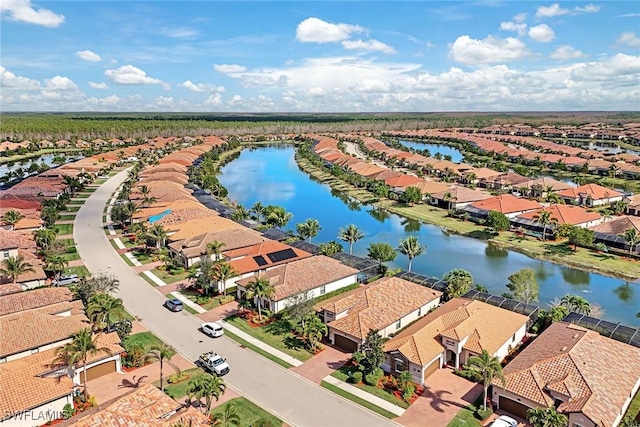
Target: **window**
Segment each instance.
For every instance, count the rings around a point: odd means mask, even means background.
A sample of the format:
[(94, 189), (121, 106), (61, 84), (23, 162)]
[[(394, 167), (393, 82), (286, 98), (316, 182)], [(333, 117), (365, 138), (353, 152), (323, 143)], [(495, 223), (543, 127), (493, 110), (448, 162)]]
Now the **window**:
[(404, 366), (404, 361), (401, 359), (396, 358), (395, 361), (395, 370), (396, 372), (400, 372), (403, 370)]
[(31, 349), (31, 354), (35, 354), (39, 352), (39, 348), (33, 348), (35, 349)]
[(515, 333), (512, 337), (512, 342), (515, 342), (516, 338), (516, 337)]
[(3, 257), (5, 258), (9, 258), (9, 252), (8, 250), (4, 250), (3, 253)]
[(401, 319), (397, 321), (395, 327), (397, 328), (395, 329), (400, 329), (401, 327)]
[(319, 291), (320, 295), (321, 295), (325, 294), (326, 291), (326, 287), (324, 286), (322, 286)]
[(418, 310), (417, 315), (419, 318), (421, 315), (421, 308), (422, 308), (421, 306)]

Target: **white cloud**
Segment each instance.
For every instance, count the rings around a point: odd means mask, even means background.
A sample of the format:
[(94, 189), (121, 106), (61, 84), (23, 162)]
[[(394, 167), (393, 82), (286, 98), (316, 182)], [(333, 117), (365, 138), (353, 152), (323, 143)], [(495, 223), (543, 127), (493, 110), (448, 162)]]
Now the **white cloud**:
[(616, 42), (617, 44), (626, 46), (635, 47), (640, 47), (640, 37), (639, 37), (633, 32), (625, 32), (620, 35)]
[(210, 84), (201, 83), (197, 84), (194, 83), (189, 80), (187, 80), (180, 85), (189, 90), (196, 92), (224, 92), (225, 90), (224, 86), (217, 86)]
[(489, 36), (483, 40), (472, 39), (468, 35), (464, 35), (457, 38), (455, 42), (451, 45), (449, 54), (452, 59), (458, 62), (471, 65), (497, 63), (515, 61), (530, 55), (530, 51), (528, 50), (523, 42), (515, 38), (509, 37), (505, 39), (501, 39), (493, 36)]
[(577, 6), (573, 9), (577, 12), (584, 13), (595, 13), (600, 11), (601, 10), (601, 6), (599, 5), (589, 4), (583, 7)]
[(22, 22), (39, 25), (51, 28), (57, 27), (63, 23), (65, 19), (63, 15), (54, 13), (53, 11), (46, 9), (39, 8), (37, 9), (33, 7), (30, 0), (2, 0), (0, 3), (0, 13), (8, 13), (9, 19), (13, 21)]
[(616, 54), (615, 56), (604, 61), (581, 64), (573, 69), (571, 73), (571, 79), (580, 82), (609, 82), (609, 86), (622, 85), (626, 82), (633, 82), (637, 92), (637, 83), (640, 79), (640, 56), (636, 56), (623, 54)]
[(520, 23), (509, 21), (505, 22), (501, 22), (500, 27), (501, 30), (510, 31), (515, 31), (521, 36), (525, 34), (526, 33), (527, 25), (526, 23)]
[(514, 22), (520, 23), (525, 21), (527, 16), (527, 13), (521, 13), (514, 16), (513, 19)]
[(313, 42), (317, 43), (338, 42), (348, 39), (353, 33), (363, 33), (365, 29), (357, 25), (353, 25), (341, 23), (337, 24), (333, 24), (314, 17), (310, 17), (299, 23), (296, 32), (296, 39), (301, 42)]
[(103, 90), (104, 89), (108, 89), (108, 88), (107, 84), (103, 82), (97, 83), (93, 82), (89, 82), (89, 86), (94, 89), (99, 89)]
[(53, 78), (45, 80), (45, 89), (52, 91), (71, 91), (78, 90), (78, 86), (70, 79), (66, 77), (58, 76), (53, 77)]
[(157, 106), (162, 108), (169, 109), (173, 108), (175, 104), (173, 97), (168, 97), (160, 96), (155, 99), (155, 101)]
[(186, 27), (176, 27), (174, 28), (164, 28), (158, 31), (158, 34), (164, 35), (168, 37), (175, 38), (193, 38), (200, 34), (198, 30)]
[(564, 15), (569, 13), (570, 11), (566, 9), (560, 7), (559, 3), (555, 3), (549, 6), (539, 6), (534, 17), (539, 18), (549, 18)]
[(568, 45), (558, 46), (550, 55), (550, 58), (558, 60), (566, 60), (582, 58), (587, 56), (583, 52), (572, 47)]
[(555, 38), (555, 34), (552, 28), (545, 24), (542, 24), (537, 26), (531, 27), (528, 32), (529, 37), (536, 41), (541, 42), (550, 42)]
[(209, 106), (218, 106), (222, 105), (222, 97), (220, 93), (215, 93), (217, 94), (210, 95), (203, 103), (204, 105)]
[(89, 50), (86, 50), (82, 51), (77, 51), (76, 54), (79, 58), (85, 61), (92, 62), (100, 62), (102, 59), (99, 55)]
[(243, 66), (234, 64), (214, 64), (213, 66), (214, 70), (224, 74), (233, 73), (240, 73), (245, 71), (247, 67)]
[(242, 103), (243, 101), (243, 97), (239, 95), (234, 95), (228, 102), (229, 105), (237, 105)]
[(123, 85), (139, 85), (164, 84), (161, 80), (147, 76), (146, 72), (132, 65), (127, 65), (114, 69), (105, 70), (105, 74), (112, 82)]
[(372, 39), (365, 41), (359, 39), (357, 40), (343, 40), (341, 43), (344, 49), (349, 50), (379, 51), (387, 54), (395, 53), (395, 50), (390, 46), (382, 42)]
[(27, 78), (28, 77), (17, 76), (13, 73), (9, 71), (4, 67), (0, 65), (0, 86), (2, 87), (20, 90), (38, 90), (41, 88), (40, 83), (38, 80)]
[(618, 17), (626, 18), (631, 17), (640, 17), (640, 13), (629, 13), (627, 14), (619, 15)]

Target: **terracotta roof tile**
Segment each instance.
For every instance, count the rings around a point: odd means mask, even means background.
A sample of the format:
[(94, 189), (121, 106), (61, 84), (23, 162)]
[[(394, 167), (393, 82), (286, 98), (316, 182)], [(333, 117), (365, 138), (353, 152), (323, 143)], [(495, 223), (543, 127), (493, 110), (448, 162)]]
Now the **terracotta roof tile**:
[(443, 200), (448, 193), (451, 197), (451, 201), (457, 203), (466, 203), (479, 201), (488, 199), (492, 197), (491, 195), (477, 189), (473, 189), (458, 185), (453, 185), (445, 191), (436, 192), (431, 194), (433, 198)]
[(503, 194), (501, 195), (495, 196), (488, 199), (476, 202), (472, 204), (473, 207), (487, 211), (497, 211), (506, 214), (530, 210), (541, 209), (542, 205), (535, 201), (516, 197), (510, 194)]
[(560, 191), (557, 194), (563, 197), (575, 199), (581, 197), (586, 197), (590, 195), (593, 200), (600, 200), (623, 196), (623, 194), (611, 189), (595, 184), (586, 184), (578, 187), (574, 187)]
[(52, 288), (46, 288), (36, 289), (5, 296), (0, 296), (0, 316), (32, 309), (63, 302), (69, 302), (73, 300), (73, 294), (67, 287), (54, 287)]
[[(311, 254), (277, 241), (268, 240), (259, 244), (223, 252), (224, 256), (232, 267), (240, 274), (244, 274), (257, 271), (262, 270), (311, 256)], [(280, 261), (272, 261), (268, 255), (279, 251), (287, 250), (290, 249), (295, 253), (295, 257)], [(256, 259), (258, 257), (262, 257), (262, 261), (261, 266)]]
[(592, 211), (591, 212), (579, 206), (559, 204), (554, 204), (539, 210), (523, 213), (517, 217), (536, 221), (534, 217), (539, 215), (544, 211), (548, 211), (553, 219), (554, 219), (560, 224), (568, 224), (575, 225), (582, 224), (600, 219), (602, 217), (599, 213)]
[(200, 234), (191, 238), (174, 242), (169, 245), (172, 249), (181, 253), (188, 258), (200, 256), (205, 254), (207, 245), (212, 242), (217, 241), (225, 244), (222, 250), (232, 250), (258, 244), (267, 240), (267, 239), (257, 232), (250, 229), (242, 228), (227, 230), (216, 232), (211, 232)]
[(206, 232), (214, 232), (235, 229), (245, 228), (245, 227), (229, 219), (218, 216), (213, 216), (209, 218), (196, 219), (170, 226), (164, 228), (169, 232), (175, 232), (169, 236), (169, 241), (178, 241), (196, 236)]
[(640, 217), (634, 216), (625, 216), (615, 217), (590, 228), (591, 230), (602, 233), (619, 235), (624, 233), (627, 229), (636, 229), (640, 234)]

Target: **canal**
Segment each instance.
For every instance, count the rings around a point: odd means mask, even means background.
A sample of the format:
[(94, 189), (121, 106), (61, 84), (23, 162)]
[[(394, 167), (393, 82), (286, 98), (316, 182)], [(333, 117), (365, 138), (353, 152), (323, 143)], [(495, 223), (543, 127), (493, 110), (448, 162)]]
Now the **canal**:
[[(441, 277), (453, 268), (463, 268), (471, 272), (476, 283), (485, 285), (491, 293), (499, 295), (506, 291), (507, 276), (525, 267), (535, 269), (540, 286), (540, 304), (543, 308), (551, 301), (568, 293), (580, 295), (592, 303), (598, 303), (605, 311), (605, 319), (633, 326), (640, 322), (634, 315), (640, 310), (640, 283), (626, 281), (534, 259), (519, 253), (498, 248), (479, 240), (443, 232), (440, 228), (376, 210), (348, 199), (332, 190), (329, 186), (316, 181), (299, 169), (294, 158), (295, 149), (291, 146), (273, 146), (245, 149), (238, 158), (221, 169), (220, 182), (229, 190), (229, 198), (248, 208), (258, 200), (265, 205), (273, 204), (282, 206), (295, 216), (285, 228), (295, 230), (295, 224), (310, 218), (318, 219), (322, 228), (314, 243), (336, 240), (339, 229), (353, 222), (363, 230), (366, 237), (354, 245), (354, 255), (365, 256), (370, 243), (386, 242), (396, 247), (401, 239), (415, 233), (428, 249), (426, 254), (413, 260), (412, 271), (429, 276)], [(401, 254), (389, 267), (407, 267), (408, 260)], [(341, 241), (347, 252), (348, 245)]]
[(451, 161), (455, 163), (459, 163), (463, 161), (464, 156), (462, 152), (457, 149), (450, 146), (444, 144), (430, 143), (425, 143), (408, 140), (401, 139), (397, 141), (404, 146), (408, 148), (412, 148), (416, 150), (423, 150), (428, 149), (431, 155), (431, 157), (435, 157), (437, 153), (441, 154), (443, 159), (446, 155), (451, 156)]

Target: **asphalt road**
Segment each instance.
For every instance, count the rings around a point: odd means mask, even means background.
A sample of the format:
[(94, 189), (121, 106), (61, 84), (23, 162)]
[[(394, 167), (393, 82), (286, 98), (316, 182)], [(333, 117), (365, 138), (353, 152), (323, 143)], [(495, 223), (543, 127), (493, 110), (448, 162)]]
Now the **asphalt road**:
[(363, 426), (370, 427), (399, 425), (389, 420), (350, 402), (247, 349), (241, 347), (234, 341), (224, 336), (216, 339), (210, 338), (197, 331), (201, 321), (185, 311), (178, 313), (170, 312), (162, 306), (165, 298), (162, 294), (135, 273), (113, 249), (102, 227), (103, 210), (110, 196), (127, 177), (127, 172), (123, 171), (98, 188), (86, 201), (77, 214), (74, 224), (74, 237), (78, 251), (86, 267), (94, 275), (101, 272), (114, 275), (119, 278), (121, 284), (118, 294), (131, 314), (139, 316), (146, 327), (193, 362), (202, 352), (214, 350), (226, 358), (232, 370), (224, 378), (228, 385), (247, 398), (275, 415), (291, 426)]

